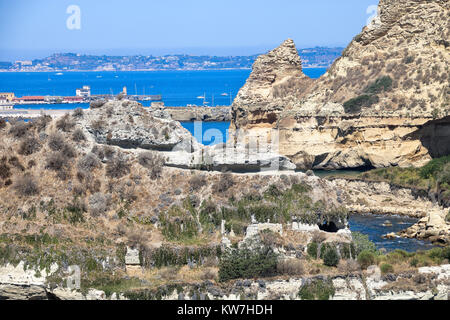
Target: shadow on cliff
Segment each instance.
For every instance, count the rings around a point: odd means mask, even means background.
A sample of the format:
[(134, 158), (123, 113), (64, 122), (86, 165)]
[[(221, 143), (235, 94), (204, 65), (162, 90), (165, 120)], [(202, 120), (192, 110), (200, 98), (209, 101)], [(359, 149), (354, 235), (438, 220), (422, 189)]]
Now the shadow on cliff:
[(450, 155), (450, 115), (445, 117), (437, 120), (432, 120), (426, 123), (419, 129), (404, 137), (405, 140), (413, 139), (413, 140), (417, 139), (421, 141), (422, 145), (428, 150), (431, 157), (433, 158), (437, 158), (445, 156)]

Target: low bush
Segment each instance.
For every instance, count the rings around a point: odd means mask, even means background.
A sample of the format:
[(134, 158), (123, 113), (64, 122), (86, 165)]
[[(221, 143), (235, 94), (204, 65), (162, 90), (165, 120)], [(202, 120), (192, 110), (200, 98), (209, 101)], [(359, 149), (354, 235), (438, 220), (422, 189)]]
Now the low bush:
[(4, 118), (0, 118), (0, 129), (4, 129), (6, 126), (6, 120)]
[(65, 114), (65, 115), (58, 120), (57, 119), (56, 126), (57, 128), (65, 132), (69, 132), (70, 131), (74, 128), (75, 124), (75, 123), (70, 115), (71, 114)]
[(216, 193), (221, 193), (225, 192), (231, 188), (234, 184), (234, 181), (232, 175), (229, 173), (222, 173), (218, 182), (215, 183), (212, 187), (213, 192)]
[(356, 251), (356, 255), (358, 255), (363, 251), (369, 251), (373, 253), (377, 252), (376, 244), (371, 241), (370, 241), (368, 236), (359, 232), (352, 232), (353, 243), (355, 247)]
[(161, 175), (165, 161), (164, 158), (155, 153), (151, 152), (144, 152), (139, 155), (138, 160), (139, 163), (150, 171), (150, 177), (153, 179), (159, 178)]
[(93, 217), (97, 217), (103, 214), (107, 211), (108, 207), (108, 201), (105, 195), (101, 193), (96, 193), (89, 197), (89, 209), (90, 213)]
[(40, 150), (42, 146), (41, 145), (38, 139), (37, 139), (33, 136), (29, 137), (26, 137), (20, 144), (18, 152), (19, 154), (27, 156), (32, 154)]
[(88, 154), (81, 158), (78, 162), (77, 166), (80, 170), (84, 171), (89, 172), (101, 166), (101, 162), (100, 161), (96, 155), (92, 153), (88, 153)]
[(298, 259), (283, 259), (277, 263), (277, 272), (281, 275), (288, 275), (295, 276), (295, 275), (299, 276), (304, 274), (304, 267), (302, 262)]
[(45, 168), (56, 172), (58, 177), (62, 180), (67, 180), (67, 178), (69, 178), (70, 161), (66, 155), (62, 152), (54, 152), (49, 155), (48, 156), (46, 160), (46, 164)]
[(46, 129), (47, 125), (52, 121), (52, 117), (48, 115), (41, 115), (41, 116), (33, 120), (31, 124), (35, 129), (39, 132), (45, 129)]
[(2, 161), (1, 163), (0, 161), (0, 178), (3, 180), (9, 179), (11, 176), (11, 170), (9, 166), (6, 163)]
[(121, 154), (119, 155), (114, 157), (107, 162), (106, 171), (106, 175), (111, 178), (120, 178), (130, 173), (130, 165), (126, 157)]
[(437, 158), (432, 160), (420, 169), (420, 176), (425, 179), (434, 178), (436, 178), (439, 172), (441, 172), (446, 164), (450, 162), (450, 156), (446, 156), (446, 157)]
[(362, 109), (362, 107), (369, 107), (378, 102), (379, 100), (377, 96), (365, 95), (361, 95), (359, 96), (351, 99), (345, 102), (343, 105), (345, 112), (350, 113), (359, 113)]
[(72, 140), (76, 142), (86, 141), (86, 137), (83, 132), (80, 128), (79, 128), (75, 130), (72, 135)]
[(11, 156), (8, 161), (8, 163), (17, 169), (21, 171), (25, 171), (25, 168), (17, 156)]
[(11, 121), (11, 126), (9, 132), (9, 134), (16, 138), (21, 138), (27, 134), (31, 126), (30, 125), (30, 124), (23, 121)]
[(356, 260), (341, 260), (338, 265), (338, 271), (341, 273), (348, 273), (350, 274), (356, 272), (360, 270), (360, 266)]
[(298, 295), (302, 300), (328, 300), (335, 295), (335, 289), (333, 284), (331, 280), (324, 281), (322, 280), (313, 280), (305, 284), (300, 288)]
[(201, 189), (202, 187), (206, 186), (206, 178), (202, 175), (196, 174), (192, 176), (191, 177), (189, 180), (189, 184), (192, 191), (197, 191)]
[(384, 76), (379, 78), (374, 82), (369, 85), (364, 89), (364, 93), (371, 94), (375, 94), (380, 93), (383, 91), (390, 91), (392, 88), (392, 84), (393, 82), (390, 76)]
[(79, 118), (83, 117), (84, 113), (83, 109), (81, 108), (76, 108), (75, 110), (74, 108), (73, 115), (72, 113), (73, 117)]
[(370, 266), (375, 264), (376, 262), (376, 256), (372, 251), (368, 250), (362, 250), (364, 251), (360, 252), (357, 258), (357, 260), (362, 269), (366, 269)]
[(332, 267), (336, 267), (338, 264), (340, 259), (337, 251), (335, 247), (331, 247), (326, 250), (323, 257), (324, 265)]
[(382, 263), (380, 267), (382, 274), (394, 273), (394, 269), (392, 265), (387, 263), (383, 263), (383, 265)]
[(31, 175), (25, 174), (17, 179), (14, 184), (14, 188), (19, 195), (24, 196), (31, 196), (39, 194), (39, 187), (37, 183), (33, 177)]
[(253, 278), (274, 276), (277, 272), (277, 255), (273, 252), (272, 248), (264, 247), (252, 250), (245, 247), (240, 249), (230, 249), (222, 255), (219, 265), (219, 281), (223, 282), (234, 279), (243, 278)]
[(52, 151), (62, 151), (65, 145), (65, 140), (64, 136), (60, 133), (58, 132), (54, 132), (49, 135), (48, 141), (47, 143), (49, 147)]

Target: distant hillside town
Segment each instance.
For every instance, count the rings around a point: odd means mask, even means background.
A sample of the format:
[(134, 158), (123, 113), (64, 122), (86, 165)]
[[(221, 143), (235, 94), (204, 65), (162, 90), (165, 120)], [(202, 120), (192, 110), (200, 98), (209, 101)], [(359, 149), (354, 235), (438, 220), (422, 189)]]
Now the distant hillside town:
[[(151, 56), (136, 55), (134, 56), (102, 56), (86, 55), (74, 53), (58, 53), (42, 59), (28, 60), (21, 60), (13, 62), (0, 62), (0, 71), (33, 72), (74, 71), (149, 71), (172, 70), (211, 70), (234, 69), (250, 69), (258, 56), (259, 55), (243, 56), (203, 56), (181, 55)], [(329, 67), (333, 62), (337, 58), (341, 55), (343, 48), (336, 48), (316, 47), (314, 48), (300, 49), (299, 53), (302, 59), (303, 67), (307, 68), (322, 67)]]

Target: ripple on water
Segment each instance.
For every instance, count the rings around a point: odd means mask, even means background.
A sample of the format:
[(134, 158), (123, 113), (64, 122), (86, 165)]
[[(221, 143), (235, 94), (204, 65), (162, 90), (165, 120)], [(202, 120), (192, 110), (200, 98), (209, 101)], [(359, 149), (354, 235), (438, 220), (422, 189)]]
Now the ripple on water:
[[(428, 250), (436, 246), (431, 243), (423, 240), (403, 238), (387, 239), (382, 238), (383, 235), (393, 232), (397, 232), (406, 229), (416, 223), (418, 219), (409, 217), (394, 215), (391, 216), (370, 214), (362, 215), (360, 214), (350, 215), (349, 224), (351, 231), (358, 232), (368, 235), (370, 240), (374, 242), (378, 249), (384, 248), (388, 251), (392, 251), (396, 249), (400, 249), (411, 252), (419, 250)], [(390, 222), (393, 226), (386, 226), (386, 221)]]

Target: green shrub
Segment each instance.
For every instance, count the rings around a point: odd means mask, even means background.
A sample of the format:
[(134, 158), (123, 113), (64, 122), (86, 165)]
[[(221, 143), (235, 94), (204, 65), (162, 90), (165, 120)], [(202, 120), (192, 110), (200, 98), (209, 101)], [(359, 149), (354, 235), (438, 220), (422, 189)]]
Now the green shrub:
[(450, 246), (448, 246), (444, 248), (443, 247), (441, 255), (442, 259), (446, 259), (450, 261)]
[(338, 264), (340, 259), (337, 251), (335, 247), (331, 247), (326, 250), (323, 257), (324, 263), (327, 266), (336, 267)]
[(373, 253), (377, 253), (377, 249), (375, 244), (371, 241), (370, 241), (368, 236), (359, 232), (352, 232), (353, 243), (354, 243), (356, 251), (356, 255), (358, 255), (363, 251), (369, 251)]
[(353, 98), (347, 101), (343, 104), (344, 109), (346, 113), (357, 113), (361, 111), (362, 107), (370, 107), (370, 106), (378, 101), (376, 96), (364, 95), (362, 95), (355, 98)]
[(375, 264), (376, 260), (376, 256), (375, 255), (372, 251), (366, 250), (365, 250), (358, 254), (357, 260), (361, 267), (361, 268), (365, 269), (370, 266)]
[(420, 169), (420, 176), (425, 179), (428, 179), (432, 177), (436, 177), (438, 173), (442, 171), (443, 167), (448, 163), (450, 163), (450, 156), (445, 156), (447, 157), (436, 158), (438, 159), (433, 159)]
[(314, 259), (317, 259), (318, 251), (318, 244), (316, 242), (312, 242), (307, 245), (307, 252), (310, 257)]
[(380, 267), (382, 274), (394, 273), (394, 269), (392, 265), (387, 263), (383, 263)]
[(335, 289), (333, 284), (331, 280), (326, 281), (320, 280), (313, 280), (312, 282), (304, 284), (300, 289), (298, 295), (302, 300), (328, 300), (335, 295)]
[(263, 247), (255, 250), (244, 247), (240, 249), (231, 249), (222, 255), (219, 265), (219, 280), (222, 282), (234, 279), (243, 278), (248, 278), (267, 277), (276, 275), (277, 271), (277, 256), (270, 247)]
[(380, 93), (383, 91), (388, 91), (392, 89), (392, 79), (388, 76), (384, 76), (379, 78), (374, 82), (369, 85), (364, 89), (364, 93), (371, 94), (371, 95)]

